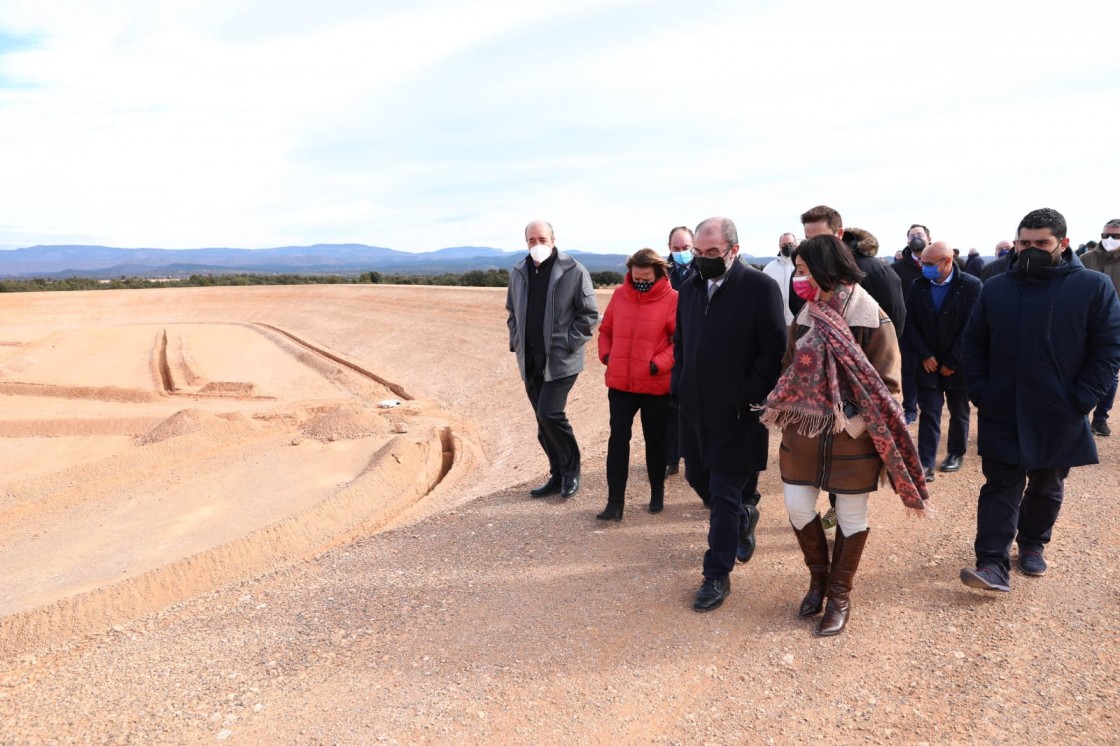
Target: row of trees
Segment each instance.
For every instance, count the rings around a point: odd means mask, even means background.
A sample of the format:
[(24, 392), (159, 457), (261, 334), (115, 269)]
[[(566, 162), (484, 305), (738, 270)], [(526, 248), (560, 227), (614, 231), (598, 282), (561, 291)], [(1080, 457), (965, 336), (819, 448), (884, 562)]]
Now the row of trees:
[[(177, 280), (125, 277), (109, 280), (80, 277), (57, 279), (0, 280), (0, 292), (32, 292), (82, 290), (159, 288), (171, 286), (185, 287), (271, 285), (352, 284), (427, 285), (477, 287), (506, 287), (509, 283), (509, 271), (504, 268), (432, 275), (419, 275), (388, 273), (372, 271), (354, 275), (250, 274), (196, 274), (184, 279)], [(591, 272), (591, 279), (597, 288), (621, 284), (624, 276), (616, 271)]]

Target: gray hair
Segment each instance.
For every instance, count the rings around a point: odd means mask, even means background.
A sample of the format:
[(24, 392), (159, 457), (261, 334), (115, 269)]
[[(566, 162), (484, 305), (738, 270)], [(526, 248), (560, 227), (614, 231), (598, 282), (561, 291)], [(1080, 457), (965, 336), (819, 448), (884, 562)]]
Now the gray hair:
[(699, 234), (707, 228), (711, 224), (718, 224), (722, 238), (726, 243), (728, 248), (738, 244), (737, 230), (735, 224), (729, 218), (721, 217), (712, 217), (701, 222), (697, 227), (695, 233)]
[(550, 239), (554, 241), (555, 240), (555, 236), (553, 227), (550, 222), (543, 220), (533, 220), (525, 226), (524, 234), (527, 239), (528, 229), (536, 224), (542, 224), (546, 225), (549, 229), (550, 235)]
[(1113, 219), (1108, 221), (1105, 225), (1106, 228), (1120, 228), (1120, 218), (1116, 218), (1118, 219)]

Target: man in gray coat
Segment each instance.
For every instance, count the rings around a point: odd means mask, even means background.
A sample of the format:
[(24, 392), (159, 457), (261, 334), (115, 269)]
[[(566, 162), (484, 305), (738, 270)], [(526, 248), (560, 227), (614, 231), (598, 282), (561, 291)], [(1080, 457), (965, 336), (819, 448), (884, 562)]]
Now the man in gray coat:
[(511, 352), (516, 352), (519, 369), (538, 422), (538, 439), (549, 460), (550, 476), (546, 482), (530, 491), (532, 498), (558, 493), (564, 498), (572, 497), (579, 490), (580, 468), (580, 451), (565, 410), (568, 395), (584, 365), (583, 347), (592, 337), (592, 331), (599, 317), (589, 272), (574, 259), (556, 249), (554, 232), (549, 222), (537, 220), (524, 229), (529, 255), (518, 263), (511, 272), (506, 301)]

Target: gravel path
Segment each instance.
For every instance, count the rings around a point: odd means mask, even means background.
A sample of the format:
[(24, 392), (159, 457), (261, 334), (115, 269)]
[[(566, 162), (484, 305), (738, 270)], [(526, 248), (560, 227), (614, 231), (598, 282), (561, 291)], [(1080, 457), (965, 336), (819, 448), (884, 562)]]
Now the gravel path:
[(961, 473), (939, 476), (932, 489), (938, 512), (929, 520), (909, 519), (895, 495), (881, 490), (872, 501), (872, 532), (856, 582), (850, 628), (838, 638), (814, 638), (810, 623), (795, 616), (808, 577), (782, 507), (776, 467), (764, 473), (758, 552), (732, 575), (733, 594), (721, 609), (701, 616), (690, 609), (705, 545), (706, 513), (679, 476), (670, 480), (663, 514), (645, 513), (643, 467), (633, 464), (625, 521), (604, 527), (592, 517), (605, 504), (604, 452), (606, 398), (597, 368), (581, 378), (572, 415), (586, 453), (582, 492), (569, 501), (526, 497), (544, 470), (528, 432), (529, 409), (520, 397), (475, 414), (477, 423), (504, 416), (509, 433), (485, 433), (490, 471), (477, 475), (483, 483), (517, 482), (427, 517), (59, 647), (0, 663), (0, 743), (99, 742), (210, 743), (797, 743), (1120, 743), (1120, 581), (1116, 572), (1120, 438), (1100, 440), (1102, 465), (1073, 470), (1043, 579), (1013, 574), (1011, 594), (986, 594), (962, 587), (957, 571), (971, 562), (976, 496), (981, 480), (973, 443)]

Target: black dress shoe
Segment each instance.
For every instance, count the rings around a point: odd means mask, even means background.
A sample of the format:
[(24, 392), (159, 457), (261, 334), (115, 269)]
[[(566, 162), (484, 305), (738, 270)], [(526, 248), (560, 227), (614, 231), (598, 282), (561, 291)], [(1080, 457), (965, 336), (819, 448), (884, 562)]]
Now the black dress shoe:
[(693, 609), (698, 612), (705, 612), (713, 610), (719, 607), (730, 593), (731, 589), (728, 574), (718, 578), (712, 579), (705, 578), (697, 594), (693, 604)]
[(942, 472), (956, 472), (961, 468), (963, 457), (959, 455), (949, 454), (938, 468)]
[(741, 563), (745, 563), (749, 561), (753, 555), (756, 546), (755, 529), (760, 517), (760, 510), (755, 506), (744, 506), (746, 513), (745, 523), (741, 531), (736, 552), (736, 559)]
[(539, 498), (558, 493), (561, 489), (561, 478), (554, 475), (546, 482), (531, 490), (529, 494), (535, 498)]
[(928, 483), (935, 481), (935, 473), (932, 467), (924, 467), (924, 473), (925, 481)]
[(563, 476), (560, 494), (562, 498), (569, 498), (576, 494), (579, 490), (580, 478), (578, 474), (573, 476)]

